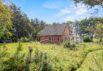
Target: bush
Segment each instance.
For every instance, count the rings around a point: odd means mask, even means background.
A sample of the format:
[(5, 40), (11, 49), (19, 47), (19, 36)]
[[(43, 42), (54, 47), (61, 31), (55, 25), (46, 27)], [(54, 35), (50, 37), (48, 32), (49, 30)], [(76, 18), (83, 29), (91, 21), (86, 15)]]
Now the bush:
[(66, 41), (63, 43), (64, 47), (64, 48), (68, 48), (72, 49), (75, 48), (75, 44), (74, 43), (69, 41)]
[[(3, 48), (2, 52), (0, 49), (0, 60), (1, 58), (0, 63), (0, 71), (33, 71), (37, 70), (35, 71), (53, 71), (52, 68), (49, 57), (47, 54), (48, 53), (44, 53), (38, 50), (38, 48), (35, 52), (35, 55), (33, 59), (32, 55), (33, 49), (30, 47), (28, 47), (28, 56), (25, 55), (25, 53), (22, 53), (22, 46), (20, 42), (18, 46), (16, 49), (15, 55), (14, 53), (13, 56), (8, 57), (10, 56), (6, 57), (8, 53), (4, 52), (5, 51), (7, 50), (3, 50), (6, 48)], [(30, 70), (30, 65), (33, 64), (33, 66), (35, 70), (34, 70)]]
[(30, 40), (30, 38), (24, 37), (23, 37), (19, 40), (22, 42), (29, 42)]
[(37, 66), (36, 70), (39, 71), (52, 71), (52, 67), (50, 63), (49, 58), (47, 54), (47, 53), (40, 52), (37, 48), (35, 54), (35, 58), (34, 61)]
[(2, 63), (1, 63), (3, 68), (0, 69), (3, 71), (16, 71), (16, 62), (15, 58), (11, 57), (12, 58), (6, 58), (6, 60), (3, 60)]
[(92, 38), (89, 36), (83, 36), (83, 41), (86, 42), (92, 42)]
[[(8, 53), (7, 51), (6, 53), (7, 48), (6, 47), (4, 48), (3, 46), (3, 52), (0, 51), (1, 53), (0, 52), (1, 57), (0, 55), (1, 60), (0, 63), (1, 67), (0, 65), (0, 71), (18, 71), (19, 68), (20, 69), (20, 64), (22, 68), (23, 71), (24, 63), (23, 65), (24, 61), (23, 63), (24, 59), (23, 61), (24, 55), (21, 55), (20, 52), (21, 51), (22, 51), (21, 47), (23, 46), (19, 43), (18, 47), (17, 47), (15, 55), (14, 53), (13, 56), (9, 56)], [(20, 54), (21, 56), (19, 56)], [(20, 71), (22, 70), (19, 70)]]
[(67, 48), (71, 47), (71, 45), (69, 41), (65, 41), (67, 42), (64, 42), (64, 47)]

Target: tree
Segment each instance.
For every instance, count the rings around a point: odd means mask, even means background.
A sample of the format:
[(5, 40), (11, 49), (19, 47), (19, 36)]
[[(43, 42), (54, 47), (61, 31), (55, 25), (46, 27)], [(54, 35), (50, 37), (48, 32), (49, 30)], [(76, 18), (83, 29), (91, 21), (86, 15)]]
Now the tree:
[(89, 19), (84, 19), (82, 20), (78, 23), (79, 27), (78, 26), (79, 33), (81, 36), (85, 38), (86, 37), (87, 38), (88, 36), (91, 40), (94, 36), (95, 35), (99, 38), (103, 37), (102, 36), (101, 29), (102, 31), (101, 27), (102, 27), (101, 23), (99, 26), (98, 22), (103, 23), (103, 18), (87, 18)]
[(36, 18), (37, 19), (33, 19), (32, 18), (31, 23), (34, 28), (34, 31), (32, 33), (34, 39), (37, 40), (38, 32), (39, 32), (44, 28), (46, 23), (43, 21), (41, 21)]
[(82, 35), (84, 34), (87, 35), (93, 36), (95, 28), (96, 22), (97, 19), (95, 18), (87, 18), (89, 19), (84, 19), (80, 21), (81, 22), (77, 24), (79, 24), (79, 34)]
[(25, 38), (25, 37), (33, 39), (33, 38), (36, 39), (37, 39), (37, 33), (42, 29), (43, 29), (45, 22), (43, 21), (37, 20), (39, 19), (34, 19), (30, 20), (25, 13), (22, 12), (20, 8), (16, 7), (17, 6), (13, 4), (11, 5), (10, 6), (10, 10), (11, 8), (13, 19), (12, 17), (13, 27), (13, 38), (16, 38), (16, 42), (17, 40), (18, 39)]
[(26, 14), (21, 11), (20, 8), (16, 7), (17, 6), (13, 4), (9, 6), (11, 7), (10, 8), (12, 12), (12, 15), (13, 19), (12, 17), (13, 27), (13, 38), (16, 38), (16, 40), (21, 38), (24, 37), (29, 37), (29, 36), (31, 33), (33, 29), (32, 25), (31, 24), (29, 19)]
[(12, 35), (9, 30), (12, 28), (11, 16), (11, 12), (7, 6), (5, 6), (0, 0), (0, 39), (5, 37), (3, 37), (4, 35), (8, 37)]
[(98, 5), (99, 6), (103, 6), (103, 0), (73, 0), (77, 3), (81, 3), (80, 2), (90, 6), (92, 7)]
[(99, 22), (96, 24), (96, 32), (95, 30), (96, 36), (101, 40), (99, 41), (103, 41), (103, 23)]

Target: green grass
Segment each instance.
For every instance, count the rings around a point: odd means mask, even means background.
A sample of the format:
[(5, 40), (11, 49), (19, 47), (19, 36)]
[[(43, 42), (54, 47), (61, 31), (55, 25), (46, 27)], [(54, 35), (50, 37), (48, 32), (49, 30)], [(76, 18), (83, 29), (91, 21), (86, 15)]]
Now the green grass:
[(99, 51), (95, 51), (88, 54), (85, 60), (81, 66), (77, 71), (102, 71), (103, 69), (103, 50), (97, 50)]
[[(53, 69), (53, 71), (62, 71), (60, 70), (67, 71), (71, 71), (72, 68), (73, 70), (73, 68), (77, 70), (78, 71), (92, 71), (94, 69), (95, 71), (99, 71), (102, 67), (103, 69), (103, 46), (99, 45), (100, 44), (88, 43), (83, 43), (79, 45), (77, 45), (75, 50), (71, 50), (67, 48), (63, 48), (63, 46), (62, 45), (46, 44), (42, 44), (38, 42), (33, 42), (29, 43), (30, 42), (26, 43), (21, 43), (22, 45), (22, 49), (23, 49), (21, 53), (22, 54), (26, 54), (27, 56), (28, 48), (28, 47), (32, 47), (33, 49), (32, 57), (33, 56), (35, 55), (35, 50), (37, 49), (42, 52), (47, 53), (50, 58), (50, 61), (52, 65)], [(7, 43), (9, 44), (5, 44), (5, 46), (6, 48), (7, 46), (6, 52), (8, 52), (9, 56), (7, 57), (11, 57), (13, 56), (15, 52), (17, 47), (18, 47), (18, 43)], [(31, 64), (31, 71), (33, 71), (33, 64)], [(4, 47), (4, 45), (4, 44), (0, 44), (1, 47)], [(94, 61), (93, 56), (94, 56), (96, 61)], [(98, 68), (98, 64), (100, 65)], [(97, 64), (96, 62), (97, 60)]]

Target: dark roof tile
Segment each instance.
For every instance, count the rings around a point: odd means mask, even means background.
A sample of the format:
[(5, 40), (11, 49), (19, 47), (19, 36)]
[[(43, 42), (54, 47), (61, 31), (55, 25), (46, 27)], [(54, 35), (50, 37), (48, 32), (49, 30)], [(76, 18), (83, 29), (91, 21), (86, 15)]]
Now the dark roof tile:
[(67, 26), (64, 24), (52, 24), (54, 25), (49, 25), (47, 26), (37, 34), (41, 35), (39, 36), (52, 35), (62, 35), (64, 31), (64, 28)]

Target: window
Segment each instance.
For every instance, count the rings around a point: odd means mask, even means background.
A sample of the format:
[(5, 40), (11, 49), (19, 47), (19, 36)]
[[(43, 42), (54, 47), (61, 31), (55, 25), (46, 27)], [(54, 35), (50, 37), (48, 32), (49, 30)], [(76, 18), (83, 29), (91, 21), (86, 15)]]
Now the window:
[(67, 39), (67, 37), (65, 37), (65, 42)]
[(58, 36), (58, 40), (59, 42), (59, 38)]
[(51, 43), (53, 38), (50, 36), (49, 35), (49, 40), (47, 40)]

